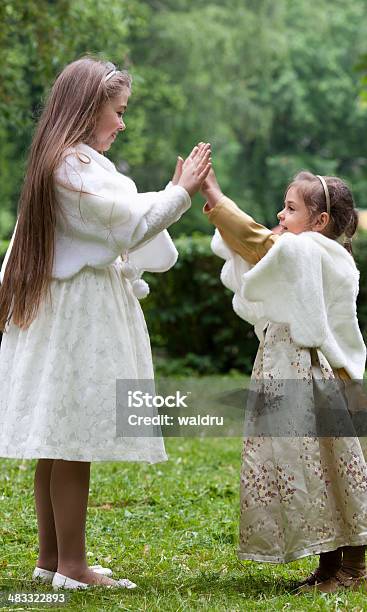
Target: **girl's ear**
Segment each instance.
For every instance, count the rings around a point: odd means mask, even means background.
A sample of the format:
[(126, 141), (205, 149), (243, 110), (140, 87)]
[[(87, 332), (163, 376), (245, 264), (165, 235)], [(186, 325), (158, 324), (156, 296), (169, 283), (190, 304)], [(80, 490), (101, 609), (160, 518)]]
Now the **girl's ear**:
[(324, 230), (328, 224), (330, 219), (330, 218), (327, 212), (322, 212), (315, 220), (313, 224), (313, 227), (314, 231), (318, 231), (320, 232)]

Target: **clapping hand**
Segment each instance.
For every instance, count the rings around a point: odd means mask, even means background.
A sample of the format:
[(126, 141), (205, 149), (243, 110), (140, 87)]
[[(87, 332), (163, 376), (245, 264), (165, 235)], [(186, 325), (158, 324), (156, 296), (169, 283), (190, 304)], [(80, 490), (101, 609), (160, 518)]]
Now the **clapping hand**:
[(178, 158), (174, 175), (172, 179), (172, 183), (184, 187), (191, 197), (200, 189), (211, 168), (211, 152), (209, 143), (201, 143), (200, 146), (195, 146), (188, 157), (184, 161), (182, 158)]
[(182, 169), (184, 161), (182, 157), (178, 156), (177, 159), (175, 170), (171, 181), (173, 185), (177, 185), (180, 178), (182, 174)]
[[(216, 177), (215, 172), (212, 166), (211, 167), (206, 178), (203, 182), (200, 191), (201, 195), (207, 200), (207, 207), (210, 209), (214, 207), (215, 205), (223, 196), (221, 189)], [(199, 148), (205, 144), (203, 143), (199, 143)]]

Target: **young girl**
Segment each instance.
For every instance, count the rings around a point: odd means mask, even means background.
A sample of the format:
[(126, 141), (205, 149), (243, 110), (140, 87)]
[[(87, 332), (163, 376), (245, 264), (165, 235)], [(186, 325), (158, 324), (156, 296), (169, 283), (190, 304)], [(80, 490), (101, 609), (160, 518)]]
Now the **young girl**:
[[(252, 374), (253, 393), (249, 397), (246, 415), (251, 433), (245, 435), (241, 476), (240, 534), (239, 559), (281, 563), (320, 553), (319, 567), (301, 584), (299, 592), (315, 588), (323, 592), (331, 592), (344, 587), (357, 587), (365, 578), (365, 546), (367, 542), (367, 469), (359, 440), (350, 433), (333, 433), (334, 406), (327, 402), (330, 389), (340, 408), (350, 415), (342, 389), (348, 380), (362, 381), (367, 352), (355, 317), (359, 275), (352, 256), (351, 239), (356, 230), (358, 219), (351, 192), (343, 181), (335, 177), (324, 177), (305, 172), (299, 173), (286, 189), (284, 208), (279, 214), (280, 236), (258, 224), (222, 194), (212, 169), (201, 191), (208, 200), (203, 210), (217, 229), (212, 245), (214, 252), (226, 260), (221, 277), (224, 284), (235, 292), (233, 306), (237, 314), (254, 325), (260, 344)], [(293, 424), (293, 435), (279, 428), (278, 409), (287, 396), (289, 401), (286, 425)], [(318, 421), (322, 434), (313, 426), (310, 434), (304, 425)], [(344, 247), (336, 240), (344, 234)], [(260, 433), (263, 426), (268, 426), (267, 434)]]
[(82, 588), (98, 584), (131, 588), (137, 585), (128, 580), (115, 581), (105, 575), (113, 572), (99, 567), (87, 568), (85, 547), (85, 528), (91, 461), (118, 460), (157, 462), (167, 459), (162, 438), (126, 438), (116, 436), (116, 379), (153, 379), (153, 371), (148, 333), (137, 297), (145, 294), (148, 286), (139, 278), (144, 270), (162, 272), (175, 264), (177, 253), (165, 229), (177, 220), (190, 206), (190, 198), (199, 188), (209, 169), (209, 145), (198, 152), (197, 146), (182, 166), (179, 180), (164, 191), (138, 194), (134, 182), (120, 173), (104, 155), (125, 125), (123, 116), (128, 104), (131, 82), (129, 75), (108, 63), (87, 57), (71, 63), (60, 74), (53, 86), (33, 139), (19, 207), (17, 225), (1, 271), (0, 308), (0, 329), (4, 330), (0, 356), (1, 397), (0, 402), (0, 456), (14, 458), (36, 458), (35, 495), (39, 534), (39, 555), (34, 577), (53, 582), (53, 587)]

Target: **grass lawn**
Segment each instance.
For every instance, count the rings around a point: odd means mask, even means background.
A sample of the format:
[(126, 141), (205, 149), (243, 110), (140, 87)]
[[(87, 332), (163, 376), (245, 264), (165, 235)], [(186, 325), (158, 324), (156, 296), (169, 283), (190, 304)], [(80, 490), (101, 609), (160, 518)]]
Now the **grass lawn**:
[[(135, 591), (107, 591), (102, 589), (86, 592), (73, 593), (64, 609), (73, 610), (185, 611), (312, 610), (358, 611), (367, 609), (366, 598), (362, 592), (347, 593), (330, 596), (312, 594), (296, 597), (290, 593), (293, 583), (315, 568), (318, 559), (312, 557), (285, 565), (277, 565), (238, 561), (236, 556), (239, 498), (240, 438), (214, 438), (200, 439), (169, 438), (166, 444), (170, 461), (160, 464), (94, 463), (92, 472), (87, 532), (89, 562), (109, 565), (118, 577), (128, 577), (139, 584)], [(37, 556), (37, 533), (32, 490), (35, 461), (18, 461), (0, 459), (0, 590), (23, 591), (51, 591), (45, 587), (33, 585), (30, 578)]]

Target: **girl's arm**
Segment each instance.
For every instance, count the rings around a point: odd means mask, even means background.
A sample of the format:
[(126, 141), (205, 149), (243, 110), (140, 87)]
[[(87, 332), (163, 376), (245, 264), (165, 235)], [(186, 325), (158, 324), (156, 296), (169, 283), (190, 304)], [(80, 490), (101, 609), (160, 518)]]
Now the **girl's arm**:
[(219, 230), (225, 242), (242, 257), (251, 264), (256, 264), (268, 251), (279, 237), (264, 226), (258, 223), (249, 215), (244, 212), (228, 197), (223, 195), (210, 210), (205, 204), (204, 211), (209, 221), (215, 225)]
[(209, 221), (217, 227), (224, 241), (235, 251), (248, 262), (255, 265), (268, 251), (272, 247), (279, 236), (257, 222), (249, 215), (244, 212), (229, 198), (223, 194), (217, 181), (213, 169), (211, 169), (207, 178), (202, 186), (201, 193), (207, 200), (203, 210)]
[(65, 213), (65, 224), (60, 220), (59, 227), (64, 236), (64, 242), (71, 239), (94, 245), (97, 259), (97, 250), (110, 251), (111, 256), (144, 243), (179, 219), (191, 204), (190, 196), (198, 190), (209, 169), (208, 163), (210, 156), (209, 148), (193, 160), (188, 158), (178, 184), (166, 191), (143, 193), (138, 194), (134, 182), (117, 172), (111, 163), (112, 170), (104, 168), (89, 148), (81, 155), (73, 151), (66, 155), (55, 174), (55, 185), (61, 211)]

